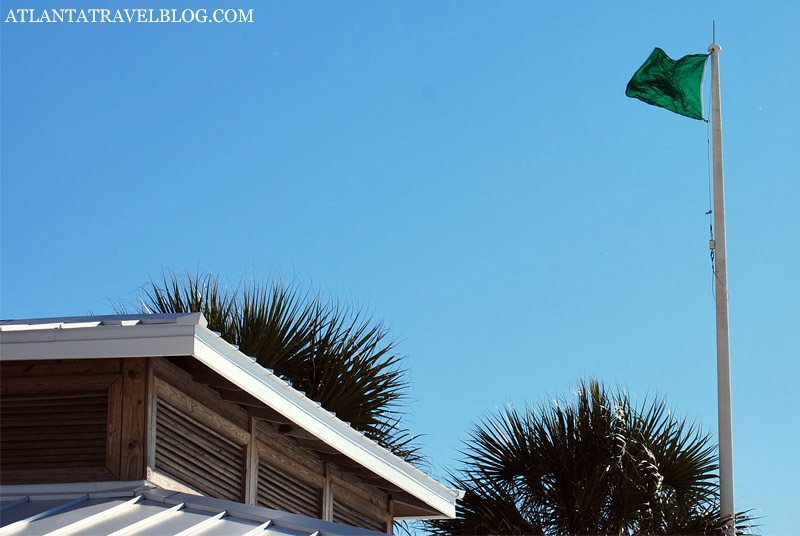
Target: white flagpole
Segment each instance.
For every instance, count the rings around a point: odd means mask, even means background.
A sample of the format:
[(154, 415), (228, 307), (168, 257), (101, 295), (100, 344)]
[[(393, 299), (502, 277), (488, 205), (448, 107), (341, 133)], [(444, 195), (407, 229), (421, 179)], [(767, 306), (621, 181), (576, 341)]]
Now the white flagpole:
[(735, 532), (732, 433), (731, 390), (729, 340), (727, 269), (726, 250), (725, 205), (723, 173), (720, 85), (719, 76), (719, 54), (721, 47), (714, 42), (707, 48), (711, 55), (712, 77), (711, 81), (713, 160), (714, 220), (715, 233), (714, 240), (715, 257), (717, 352), (718, 410), (720, 490), (720, 511), (722, 518), (730, 521), (724, 532), (732, 536)]

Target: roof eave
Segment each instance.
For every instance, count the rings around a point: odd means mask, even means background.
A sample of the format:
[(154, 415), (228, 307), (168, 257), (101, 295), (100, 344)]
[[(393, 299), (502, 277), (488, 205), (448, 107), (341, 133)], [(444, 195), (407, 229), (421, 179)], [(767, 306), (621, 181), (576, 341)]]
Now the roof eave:
[[(194, 357), (229, 381), (246, 391), (335, 449), (423, 502), (442, 515), (449, 518), (455, 517), (455, 500), (463, 494), (458, 490), (453, 490), (439, 483), (423, 472), (381, 447), (291, 386), (206, 328), (196, 326)], [(224, 360), (215, 359), (220, 353), (228, 359)]]

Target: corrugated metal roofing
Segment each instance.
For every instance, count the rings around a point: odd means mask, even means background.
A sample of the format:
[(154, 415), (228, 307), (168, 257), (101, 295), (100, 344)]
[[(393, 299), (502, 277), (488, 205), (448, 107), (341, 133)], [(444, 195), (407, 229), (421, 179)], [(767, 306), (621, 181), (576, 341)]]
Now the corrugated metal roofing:
[(27, 536), (109, 535), (188, 536), (374, 536), (380, 533), (340, 524), (244, 504), (165, 490), (147, 482), (118, 482), (5, 486), (0, 489), (0, 535)]

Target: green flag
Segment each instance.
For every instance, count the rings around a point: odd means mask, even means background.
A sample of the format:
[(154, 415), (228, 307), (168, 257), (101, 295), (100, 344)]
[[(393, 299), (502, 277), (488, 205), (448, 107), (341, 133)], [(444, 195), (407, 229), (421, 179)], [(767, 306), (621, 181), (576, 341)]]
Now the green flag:
[(652, 105), (659, 106), (678, 114), (697, 119), (703, 119), (702, 98), (702, 82), (707, 54), (688, 55), (678, 60), (672, 60), (661, 48), (655, 48), (651, 55), (633, 76), (626, 88), (626, 95)]

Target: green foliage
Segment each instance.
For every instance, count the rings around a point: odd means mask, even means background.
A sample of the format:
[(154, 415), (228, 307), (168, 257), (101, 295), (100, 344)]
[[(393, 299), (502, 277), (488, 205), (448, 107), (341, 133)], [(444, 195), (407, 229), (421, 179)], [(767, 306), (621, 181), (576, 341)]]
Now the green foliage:
[[(467, 491), (458, 508), (457, 519), (429, 522), (431, 533), (443, 535), (486, 534), (536, 534), (559, 535), (594, 534), (638, 535), (649, 534), (722, 534), (722, 523), (719, 519), (716, 448), (697, 427), (672, 415), (661, 400), (634, 408), (624, 391), (610, 392), (597, 381), (581, 382), (575, 400), (564, 399), (524, 411), (508, 408), (487, 418), (473, 429), (466, 444), (464, 468), (461, 474), (450, 479), (454, 485)], [(750, 534), (749, 516), (737, 513), (737, 534)]]
[(398, 355), (384, 325), (367, 316), (359, 309), (300, 290), (298, 286), (277, 280), (264, 284), (258, 282), (242, 283), (232, 291), (223, 287), (218, 277), (212, 274), (192, 276), (166, 273), (159, 282), (153, 281), (143, 287), (140, 294), (140, 310), (150, 313), (202, 312), (207, 319), (209, 329), (219, 332), (223, 338), (307, 395), (369, 437), (412, 463), (420, 460), (412, 443), (415, 438), (399, 426), (408, 385)]

